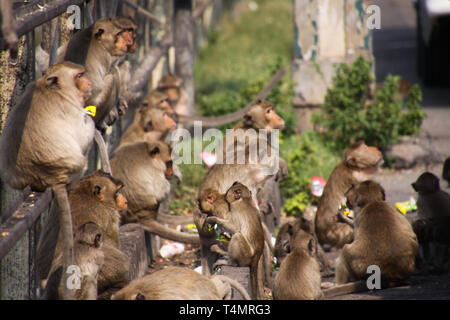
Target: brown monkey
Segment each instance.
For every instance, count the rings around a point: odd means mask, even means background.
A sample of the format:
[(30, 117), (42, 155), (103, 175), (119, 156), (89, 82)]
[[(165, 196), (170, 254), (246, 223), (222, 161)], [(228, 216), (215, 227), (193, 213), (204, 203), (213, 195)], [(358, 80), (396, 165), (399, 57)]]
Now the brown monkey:
[(182, 113), (186, 113), (186, 109), (187, 97), (185, 92), (182, 87), (182, 79), (179, 77), (171, 73), (168, 73), (163, 76), (158, 83), (158, 87), (157, 89), (167, 95), (169, 99), (169, 103), (175, 112), (175, 114)]
[(239, 266), (250, 266), (250, 275), (253, 298), (262, 298), (263, 294), (262, 283), (258, 283), (258, 271), (259, 273), (258, 265), (262, 255), (264, 247), (264, 234), (259, 211), (255, 206), (249, 189), (243, 184), (236, 182), (227, 192), (224, 199), (229, 203), (230, 211), (228, 219), (224, 219), (214, 216), (210, 216), (205, 220), (210, 224), (217, 224), (227, 231), (231, 233), (231, 239), (228, 245), (228, 254), (232, 261)]
[(86, 77), (92, 82), (92, 95), (86, 103), (97, 107), (94, 119), (97, 127), (102, 127), (102, 122), (108, 114), (113, 106), (107, 104), (108, 100), (114, 89), (114, 76), (111, 72), (111, 68), (118, 57), (123, 56), (128, 52), (128, 46), (132, 44), (132, 39), (124, 33), (122, 29), (116, 26), (111, 18), (103, 18), (96, 21), (92, 28), (88, 28), (74, 35), (69, 42), (64, 60), (78, 63), (84, 65), (86, 69)]
[[(111, 293), (110, 291), (123, 286), (128, 282), (128, 276), (129, 264), (124, 254), (119, 249), (119, 226), (120, 218), (119, 211), (127, 209), (127, 199), (120, 193), (124, 183), (101, 171), (97, 171), (92, 174), (83, 178), (69, 193), (69, 201), (72, 213), (72, 222), (74, 230), (88, 222), (93, 222), (100, 227), (104, 235), (104, 243), (102, 250), (104, 253), (104, 264), (101, 268), (98, 280), (98, 293), (104, 296)], [(61, 250), (60, 235), (57, 244), (54, 239), (58, 238), (58, 224), (55, 224), (54, 216), (57, 214), (53, 208), (50, 213), (49, 222), (44, 226), (38, 247), (38, 272), (40, 280), (46, 278), (49, 273), (49, 264), (54, 256), (58, 257)], [(55, 270), (55, 261), (52, 264), (52, 270)]]
[(196, 272), (190, 268), (168, 267), (138, 279), (134, 280), (128, 285), (113, 296), (111, 300), (221, 300), (225, 298), (230, 298), (231, 292), (230, 284), (234, 287), (248, 300), (251, 300), (244, 288), (236, 281), (225, 276), (215, 275), (209, 278)]
[(417, 199), (418, 214), (420, 219), (432, 219), (446, 217), (450, 217), (450, 195), (444, 191), (440, 189), (439, 179), (433, 174), (429, 172), (425, 172), (419, 176), (416, 182), (412, 183), (412, 186), (417, 193), (418, 191), (418, 201)]
[(292, 238), (294, 234), (293, 230), (301, 229), (310, 234), (313, 235), (314, 231), (313, 223), (302, 218), (297, 218), (297, 219), (290, 221), (283, 224), (278, 231), (274, 248), (274, 256), (276, 257), (277, 263), (278, 267), (290, 252)]
[(212, 215), (224, 218), (229, 206), (224, 199), (224, 195), (234, 182), (238, 180), (252, 191), (252, 193), (256, 194), (258, 186), (270, 177), (263, 171), (269, 168), (261, 164), (253, 165), (241, 165), (237, 164), (223, 165), (215, 164), (206, 174), (198, 192), (197, 201), (198, 205), (194, 211), (194, 219), (199, 235), (202, 246), (202, 265), (204, 274), (210, 275), (215, 261), (218, 255), (211, 251), (211, 246), (217, 245), (213, 248), (217, 248), (220, 243), (216, 241), (217, 233), (213, 230), (209, 231), (206, 221), (207, 217)]
[(409, 277), (414, 270), (417, 247), (417, 239), (410, 224), (406, 218), (384, 201), (385, 197), (383, 188), (377, 183), (369, 180), (361, 183), (351, 188), (346, 193), (348, 207), (355, 212), (355, 237), (353, 242), (344, 246), (336, 265), (336, 283), (341, 284), (368, 278), (367, 268), (372, 265), (377, 265), (380, 269), (382, 281), (391, 282), (403, 281)]
[(259, 100), (247, 111), (243, 118), (233, 129), (251, 129), (249, 128), (258, 129), (265, 129), (269, 132), (274, 129), (282, 130), (284, 127), (284, 120), (277, 114), (275, 110), (274, 105), (266, 101)]
[(375, 172), (383, 159), (381, 154), (376, 147), (368, 147), (362, 140), (347, 148), (344, 152), (342, 160), (336, 166), (332, 172), (324, 189), (323, 194), (320, 200), (315, 220), (315, 230), (318, 240), (321, 245), (328, 244), (334, 247), (341, 248), (347, 243), (351, 242), (353, 238), (353, 227), (339, 219), (338, 210), (340, 204), (345, 204), (345, 192), (354, 184), (370, 179)]
[(333, 275), (334, 273), (330, 262), (326, 256), (322, 248), (317, 242), (317, 238), (314, 232), (314, 221), (306, 219), (307, 218), (301, 217), (283, 224), (279, 230), (276, 238), (276, 242), (274, 248), (274, 255), (276, 258), (276, 265), (280, 266), (282, 262), (288, 254), (290, 250), (290, 244), (292, 240), (293, 234), (290, 230), (295, 230), (300, 229), (308, 233), (314, 237), (316, 244), (317, 251), (316, 249), (315, 255), (319, 263), (321, 273), (325, 276)]
[(111, 161), (111, 164), (116, 177), (123, 181), (125, 186), (123, 191), (128, 201), (128, 210), (126, 214), (122, 216), (122, 223), (139, 222), (145, 230), (158, 235), (164, 238), (177, 241), (191, 243), (199, 243), (198, 236), (175, 231), (162, 225), (156, 221), (158, 208), (160, 203), (168, 194), (170, 190), (170, 180), (173, 174), (172, 160), (170, 153), (170, 147), (166, 144), (157, 140), (156, 142), (140, 142), (133, 144), (125, 145), (115, 150), (115, 154)]
[[(260, 186), (256, 196), (259, 208), (262, 214), (263, 221), (270, 231), (273, 231), (276, 226), (280, 224), (281, 198), (279, 187), (279, 182), (285, 179), (287, 175), (287, 168), (286, 163), (283, 159), (278, 157), (278, 152), (271, 143), (274, 128), (281, 131), (284, 127), (284, 120), (276, 113), (274, 105), (268, 102), (259, 100), (251, 106), (244, 116), (242, 121), (237, 124), (232, 132), (227, 133), (224, 142), (224, 159), (227, 159), (227, 153), (233, 150), (234, 158), (234, 162), (238, 161), (239, 153), (245, 154), (245, 163), (250, 162), (250, 149), (254, 147), (258, 153), (258, 160), (262, 162), (267, 160), (272, 161), (271, 166), (278, 171), (276, 175), (268, 179)], [(242, 143), (238, 139), (237, 144), (234, 140), (236, 135), (249, 140)], [(267, 130), (267, 136), (261, 134), (261, 130)], [(266, 144), (264, 151), (263, 144)], [(240, 133), (241, 129), (245, 133)], [(273, 163), (274, 159), (277, 163)]]
[(129, 144), (145, 141), (153, 142), (154, 141), (164, 141), (168, 134), (174, 130), (176, 125), (173, 119), (165, 112), (157, 108), (149, 107), (140, 107), (136, 112), (134, 121), (123, 134), (119, 143), (119, 147)]
[(448, 157), (445, 161), (443, 165), (442, 176), (443, 179), (447, 181), (449, 188), (450, 186), (450, 157)]
[[(111, 72), (114, 77), (114, 86), (111, 94), (106, 103), (106, 105), (117, 106), (113, 108), (105, 119), (106, 125), (112, 125), (117, 119), (125, 114), (128, 107), (128, 101), (134, 101), (139, 95), (129, 91), (128, 87), (131, 77), (131, 64), (125, 60), (125, 56), (118, 59), (117, 62), (113, 64), (113, 68)], [(138, 24), (130, 17), (117, 17), (112, 20), (112, 22), (123, 31), (119, 34), (127, 45), (127, 52), (132, 54), (138, 49), (137, 34)]]
[[(107, 243), (111, 243), (118, 248), (119, 244), (119, 238), (118, 233), (120, 218), (119, 211), (127, 209), (127, 199), (120, 193), (124, 183), (101, 171), (96, 171), (82, 179), (77, 185), (73, 187), (69, 194), (69, 202), (71, 209), (73, 230), (77, 230), (82, 225), (88, 222), (93, 222), (102, 229)], [(47, 278), (56, 247), (59, 229), (59, 224), (57, 220), (57, 211), (53, 206), (43, 227), (38, 245), (37, 254), (38, 278), (43, 279)]]
[[(104, 240), (104, 235), (102, 230), (99, 226), (92, 222), (87, 222), (78, 228), (74, 235), (74, 261), (77, 269), (72, 270), (75, 272), (79, 271), (79, 274), (73, 274), (75, 282), (71, 282), (74, 286), (74, 298), (77, 300), (97, 300), (97, 279), (104, 262), (104, 254), (101, 248)], [(61, 280), (63, 268), (61, 266), (61, 255), (56, 257), (55, 263), (56, 267), (50, 276), (43, 295), (41, 299), (48, 300), (55, 300), (60, 299), (63, 295), (63, 288), (68, 285)], [(79, 288), (76, 287), (78, 282)]]
[(288, 253), (286, 257), (282, 260), (280, 268), (275, 278), (273, 296), (275, 300), (315, 300), (322, 297), (321, 284), (321, 277), (319, 264), (315, 258), (317, 248), (315, 238), (309, 233), (301, 229), (299, 223), (293, 224), (287, 223), (287, 232), (291, 237), (286, 249)]
[[(91, 91), (91, 84), (84, 76), (84, 67), (68, 62), (61, 64), (55, 64), (48, 69), (44, 76), (28, 86), (21, 101), (10, 113), (5, 125), (0, 141), (0, 171), (2, 175), (2, 179), (12, 187), (21, 190), (29, 184), (32, 190), (43, 192), (48, 186), (53, 189), (56, 202), (60, 210), (60, 220), (63, 243), (63, 263), (64, 269), (73, 264), (73, 248), (72, 227), (66, 186), (79, 178), (87, 161), (86, 155), (91, 145), (95, 130), (93, 121), (84, 111), (85, 102)], [(70, 299), (72, 294), (66, 290), (64, 297)]]
[(173, 116), (175, 112), (174, 111), (169, 102), (169, 98), (167, 94), (160, 92), (156, 90), (154, 90), (145, 96), (141, 102), (141, 106), (146, 108), (147, 107), (152, 107), (160, 109), (168, 114), (168, 115)]

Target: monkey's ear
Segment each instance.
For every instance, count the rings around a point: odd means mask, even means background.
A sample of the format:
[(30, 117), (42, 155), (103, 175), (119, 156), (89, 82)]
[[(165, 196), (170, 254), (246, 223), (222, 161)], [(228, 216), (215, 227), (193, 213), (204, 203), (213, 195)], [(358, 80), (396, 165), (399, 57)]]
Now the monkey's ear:
[(93, 194), (96, 196), (101, 200), (103, 200), (103, 198), (102, 187), (98, 185), (95, 185), (93, 189)]
[(160, 151), (159, 147), (154, 147), (150, 150), (149, 154), (151, 157), (155, 159), (156, 158), (157, 158), (160, 153)]
[(316, 251), (316, 249), (315, 242), (313, 238), (311, 238), (308, 243), (308, 250), (312, 256), (313, 255), (314, 255)]
[(100, 248), (103, 242), (102, 235), (103, 234), (99, 233), (95, 235), (94, 245), (96, 248)]
[(385, 197), (386, 199), (385, 194), (385, 190), (382, 188), (381, 187), (382, 200), (385, 201)]
[(287, 232), (290, 236), (293, 236), (294, 233), (292, 224), (290, 223), (288, 223), (288, 227)]
[(348, 157), (346, 160), (346, 162), (349, 166), (354, 167), (358, 166), (357, 165), (357, 162), (355, 158), (353, 157)]
[(252, 122), (252, 118), (251, 114), (247, 113), (243, 116), (243, 121), (245, 125), (250, 126), (251, 126)]
[(103, 30), (105, 29), (100, 28), (95, 32), (94, 36), (96, 40), (97, 39), (98, 40), (105, 31)]
[(135, 300), (146, 300), (145, 294), (144, 296), (143, 294), (139, 292), (139, 294), (138, 292), (135, 298)]
[(282, 243), (282, 247), (283, 249), (286, 253), (290, 253), (291, 251), (290, 242), (287, 240), (283, 240)]
[(47, 87), (54, 89), (57, 89), (58, 87), (58, 77), (56, 76), (49, 76), (51, 77), (47, 77), (46, 80)]

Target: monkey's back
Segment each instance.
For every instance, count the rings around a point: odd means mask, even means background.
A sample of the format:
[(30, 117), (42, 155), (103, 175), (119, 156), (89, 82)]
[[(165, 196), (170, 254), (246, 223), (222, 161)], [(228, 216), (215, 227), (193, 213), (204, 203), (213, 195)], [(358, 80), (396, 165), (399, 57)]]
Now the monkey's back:
[[(70, 183), (73, 175), (81, 172), (86, 162), (86, 154), (92, 143), (94, 134), (94, 123), (84, 112), (81, 102), (79, 106), (70, 103), (56, 94), (46, 97), (34, 83), (29, 85), (19, 104), (10, 112), (3, 131), (0, 142), (0, 169), (4, 180), (14, 188), (22, 189), (29, 185), (36, 191), (44, 191), (49, 185), (64, 184)], [(52, 105), (42, 105), (51, 98)]]
[(204, 276), (188, 268), (173, 267), (169, 267), (156, 272), (133, 281), (114, 295), (114, 299), (121, 300), (126, 300), (133, 299), (139, 293), (145, 296), (145, 300), (212, 300), (221, 299), (214, 283)]
[(355, 241), (347, 247), (351, 251), (352, 259), (347, 260), (353, 271), (356, 274), (362, 279), (367, 277), (367, 268), (370, 264), (379, 266), (383, 277), (394, 280), (402, 280), (408, 277), (414, 271), (415, 257), (418, 245), (416, 236), (408, 220), (388, 204), (383, 201), (374, 201), (365, 206), (357, 216), (355, 223), (356, 228)]
[(298, 250), (289, 254), (282, 263), (274, 283), (274, 299), (279, 300), (314, 300), (322, 297), (320, 267), (316, 260), (307, 253), (302, 250)]

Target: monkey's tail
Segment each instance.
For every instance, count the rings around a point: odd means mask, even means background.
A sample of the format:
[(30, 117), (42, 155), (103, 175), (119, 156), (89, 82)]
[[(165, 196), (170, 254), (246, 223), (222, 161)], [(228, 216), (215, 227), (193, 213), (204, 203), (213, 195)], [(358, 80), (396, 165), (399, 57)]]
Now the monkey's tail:
[(158, 213), (157, 219), (159, 222), (173, 225), (179, 225), (192, 224), (194, 223), (193, 216), (176, 216), (169, 214), (159, 212), (161, 213)]
[(182, 243), (200, 244), (200, 240), (198, 234), (189, 234), (173, 230), (166, 227), (154, 220), (141, 221), (143, 229), (150, 232), (158, 235), (163, 238), (175, 241), (184, 242)]
[(228, 283), (238, 291), (242, 296), (245, 300), (251, 300), (251, 298), (245, 288), (237, 281), (226, 276), (222, 275), (214, 275), (211, 277), (212, 279), (216, 278), (224, 282)]
[(100, 153), (101, 160), (102, 166), (103, 171), (112, 175), (112, 172), (108, 154), (105, 142), (99, 130), (95, 130), (94, 138), (97, 145), (99, 149)]
[(264, 272), (266, 281), (268, 285), (272, 290), (273, 286), (273, 283), (271, 273), (272, 266), (271, 263), (271, 259), (272, 257), (271, 252), (267, 243), (265, 243), (264, 246), (263, 256)]
[(52, 188), (56, 203), (59, 209), (59, 219), (60, 229), (62, 244), (62, 251), (63, 273), (62, 279), (63, 283), (63, 300), (74, 300), (74, 294), (72, 289), (69, 289), (67, 281), (67, 274), (66, 272), (68, 267), (74, 264), (73, 245), (73, 232), (71, 212), (70, 207), (66, 185), (62, 184), (58, 184)]
[(267, 226), (263, 221), (262, 224), (262, 229), (263, 227), (265, 241), (269, 247), (272, 253), (274, 249), (274, 248), (272, 244), (271, 238), (271, 234)]

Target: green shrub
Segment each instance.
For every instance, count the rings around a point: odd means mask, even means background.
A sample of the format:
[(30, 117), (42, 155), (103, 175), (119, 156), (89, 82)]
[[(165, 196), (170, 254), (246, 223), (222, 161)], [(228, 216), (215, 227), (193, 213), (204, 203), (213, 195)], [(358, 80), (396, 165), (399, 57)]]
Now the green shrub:
[(426, 114), (421, 110), (420, 103), (422, 98), (420, 89), (418, 85), (412, 86), (406, 104), (399, 98), (399, 76), (387, 75), (383, 86), (377, 88), (372, 99), (369, 94), (369, 86), (375, 80), (371, 70), (371, 64), (359, 56), (352, 65), (342, 64), (337, 66), (332, 86), (327, 92), (324, 103), (320, 111), (313, 116), (313, 122), (322, 128), (322, 135), (327, 144), (341, 151), (354, 142), (362, 139), (369, 145), (373, 145), (384, 151), (389, 146), (397, 142), (402, 135), (411, 135), (420, 132), (421, 123)]
[(282, 182), (280, 186), (282, 195), (285, 199), (284, 210), (287, 216), (296, 216), (304, 210), (308, 204), (316, 204), (319, 199), (311, 195), (310, 184), (310, 179), (315, 176), (321, 176), (325, 179), (327, 179), (340, 158), (325, 146), (316, 132), (306, 132), (300, 135), (295, 135), (283, 140), (280, 146), (280, 156), (287, 161), (288, 171), (288, 176), (286, 180)]

